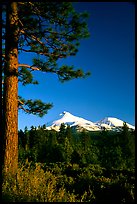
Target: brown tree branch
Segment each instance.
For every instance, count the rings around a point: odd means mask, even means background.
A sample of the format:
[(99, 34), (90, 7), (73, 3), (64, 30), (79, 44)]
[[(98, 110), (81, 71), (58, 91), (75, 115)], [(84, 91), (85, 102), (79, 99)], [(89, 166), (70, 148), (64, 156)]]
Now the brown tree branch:
[(23, 107), (22, 105), (19, 105), (18, 108), (23, 110), (24, 111), (28, 113), (32, 113), (37, 112), (38, 113), (42, 113), (42, 110), (33, 111)]
[[(21, 67), (24, 67), (29, 68), (33, 70), (39, 70), (37, 71), (41, 70), (41, 68), (36, 67), (28, 65), (29, 64), (19, 64), (19, 67), (23, 66)], [(45, 71), (46, 72), (50, 72), (58, 74), (60, 72), (58, 70), (54, 70), (47, 67)]]
[(29, 109), (24, 108), (21, 104), (19, 107), (18, 105), (18, 108), (23, 110), (28, 113), (30, 112)]
[(28, 50), (21, 48), (19, 49), (18, 50), (26, 52), (31, 52), (35, 53), (49, 57), (54, 56), (52, 57), (64, 58), (64, 56), (60, 54), (61, 55), (57, 55), (52, 53), (51, 54), (40, 51), (35, 51), (37, 50), (33, 51), (35, 50)]
[(23, 105), (24, 105), (24, 101), (23, 103), (19, 98), (18, 101), (18, 102)]
[(18, 50), (26, 52), (32, 52), (42, 55), (46, 55), (42, 52), (38, 51), (28, 50), (21, 48), (19, 49)]
[(29, 68), (33, 70), (42, 70), (40, 68), (28, 65), (29, 64), (20, 64), (17, 66), (22, 67), (24, 67)]
[[(50, 53), (45, 52), (45, 43), (42, 42), (39, 38), (34, 35), (30, 33), (28, 34), (26, 30), (27, 29), (21, 28), (23, 29), (19, 31), (25, 36), (25, 40), (27, 41), (28, 45), (30, 45), (30, 46), (34, 44), (30, 42), (28, 42), (28, 41), (26, 37), (26, 36), (31, 40), (33, 40), (40, 44), (43, 48), (43, 51), (35, 51), (23, 49), (24, 48), (18, 49), (26, 52), (34, 52), (38, 54), (43, 55), (50, 57), (51, 56), (60, 58), (64, 58), (65, 57), (61, 54), (57, 55), (52, 53), (48, 54)], [(51, 42), (50, 44), (47, 38), (44, 38), (45, 40), (51, 48), (52, 48), (59, 51), (59, 50), (62, 51), (63, 47), (62, 49), (58, 48), (54, 45), (51, 45)], [(19, 21), (22, 26), (23, 28), (24, 26), (20, 19), (19, 20)], [(59, 39), (55, 39), (57, 40), (61, 42)], [(53, 32), (51, 33), (55, 33), (57, 32)], [(30, 1), (29, 3), (31, 3)]]
[(22, 2), (18, 2), (18, 4), (23, 5), (26, 3), (24, 2), (25, 3)]
[(21, 33), (28, 36), (30, 38), (36, 41), (40, 44), (45, 47), (44, 43), (41, 41), (39, 41), (41, 40), (32, 34), (29, 34), (25, 31), (24, 30), (20, 30)]

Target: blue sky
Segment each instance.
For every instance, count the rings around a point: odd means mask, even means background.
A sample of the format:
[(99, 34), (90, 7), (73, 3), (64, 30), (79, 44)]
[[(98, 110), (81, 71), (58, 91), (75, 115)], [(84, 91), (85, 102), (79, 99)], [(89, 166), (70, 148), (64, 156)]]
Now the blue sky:
[[(35, 116), (26, 114), (19, 110), (19, 129), (23, 129), (26, 125), (29, 129), (32, 125), (35, 126), (42, 125), (53, 120), (58, 118), (59, 114), (63, 111), (68, 111), (74, 115), (82, 117), (93, 122), (109, 116), (118, 118), (133, 125), (135, 124), (135, 8), (133, 4), (126, 2), (81, 2), (73, 4), (78, 12), (87, 11), (90, 15), (88, 21), (88, 25), (91, 36), (87, 39), (81, 40), (79, 51), (75, 57), (70, 57), (60, 63), (60, 64), (65, 63), (69, 65), (73, 65), (77, 68), (81, 68), (85, 71), (91, 71), (91, 76), (85, 79), (75, 79), (64, 83), (60, 83), (56, 75), (44, 73), (36, 72), (35, 77), (39, 81), (39, 85), (29, 85), (25, 87), (19, 86), (19, 94), (26, 98), (39, 99), (43, 100), (45, 102), (52, 102), (54, 106), (47, 112), (49, 113), (42, 118)], [(20, 62), (28, 63), (31, 64), (31, 55), (20, 55)]]

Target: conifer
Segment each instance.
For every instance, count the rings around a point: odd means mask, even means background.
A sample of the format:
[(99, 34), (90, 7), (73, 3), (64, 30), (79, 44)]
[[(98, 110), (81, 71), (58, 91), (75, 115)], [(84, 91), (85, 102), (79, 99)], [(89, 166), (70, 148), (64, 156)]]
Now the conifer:
[[(15, 174), (18, 166), (18, 108), (22, 109), (27, 113), (35, 114), (42, 117), (54, 104), (42, 102), (40, 99), (34, 100), (31, 99), (27, 100), (18, 95), (18, 82), (25, 86), (28, 84), (39, 84), (34, 78), (33, 73), (39, 71), (56, 74), (61, 82), (64, 82), (76, 78), (83, 78), (89, 75), (89, 73), (84, 73), (81, 68), (75, 69), (74, 66), (63, 65), (59, 67), (59, 60), (71, 56), (75, 56), (78, 51), (78, 48), (80, 39), (87, 38), (89, 34), (86, 21), (87, 17), (87, 13), (79, 13), (74, 10), (71, 2), (13, 2), (9, 1), (2, 4), (3, 8), (3, 19), (2, 23), (3, 27), (3, 41), (5, 45), (2, 56), (3, 56), (4, 83), (3, 88), (3, 110), (4, 115), (2, 119), (4, 126), (4, 169), (6, 173), (12, 172), (11, 173)], [(19, 54), (23, 52), (25, 54), (33, 53), (34, 57), (31, 64), (21, 64), (19, 60)]]

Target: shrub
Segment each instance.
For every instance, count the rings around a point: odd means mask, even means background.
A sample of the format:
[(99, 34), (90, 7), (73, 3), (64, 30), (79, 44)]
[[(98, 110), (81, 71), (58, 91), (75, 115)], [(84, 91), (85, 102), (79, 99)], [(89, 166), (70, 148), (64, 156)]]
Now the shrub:
[(76, 201), (76, 196), (72, 193), (67, 192), (63, 187), (56, 189), (58, 181), (57, 176), (56, 176), (49, 171), (44, 172), (44, 170), (39, 166), (41, 165), (36, 164), (35, 168), (32, 168), (29, 164), (28, 167), (23, 167), (18, 169), (18, 171), (16, 179), (13, 179), (13, 178), (9, 176), (5, 182), (4, 181), (3, 186), (2, 193), (3, 201), (14, 202), (67, 202), (67, 201), (71, 202)]
[(10, 176), (4, 181), (2, 191), (3, 201), (10, 202), (87, 202), (96, 203), (100, 202), (109, 203), (121, 203), (134, 202), (135, 198), (135, 175), (134, 169), (132, 170), (124, 169), (126, 170), (108, 169), (103, 168), (98, 165), (91, 164), (86, 166), (81, 167), (77, 164), (62, 163), (62, 162), (46, 164), (36, 163), (32, 163), (26, 162), (26, 164), (19, 167), (17, 172), (16, 179)]

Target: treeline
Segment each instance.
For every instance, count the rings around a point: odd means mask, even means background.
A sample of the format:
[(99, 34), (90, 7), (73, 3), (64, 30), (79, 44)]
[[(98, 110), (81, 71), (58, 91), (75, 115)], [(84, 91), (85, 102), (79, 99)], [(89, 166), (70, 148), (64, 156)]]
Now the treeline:
[(69, 127), (65, 128), (64, 124), (62, 124), (59, 132), (51, 130), (50, 131), (45, 129), (45, 125), (37, 128), (33, 127), (28, 131), (27, 126), (24, 131), (20, 130), (18, 134), (19, 136), (19, 163), (16, 178), (10, 177), (3, 183), (2, 196), (2, 200), (6, 202), (89, 202), (94, 204), (101, 203), (133, 203), (135, 200), (135, 131), (129, 130), (125, 124), (122, 130), (118, 132), (109, 131), (89, 132), (84, 131), (82, 132), (76, 132)]
[(59, 132), (52, 130), (46, 130), (45, 125), (41, 126), (37, 128), (32, 126), (29, 131), (26, 126), (24, 131), (20, 130), (18, 134), (19, 134), (19, 162), (24, 163), (27, 161), (36, 163), (47, 163), (45, 164), (60, 162), (73, 163), (81, 165), (81, 166), (89, 164), (97, 164), (105, 168), (128, 169), (133, 169), (135, 166), (135, 131), (130, 131), (125, 123), (123, 127), (120, 132), (108, 131), (104, 131), (88, 132), (84, 131), (80, 132), (73, 131), (69, 125), (66, 129), (64, 124), (62, 124)]

